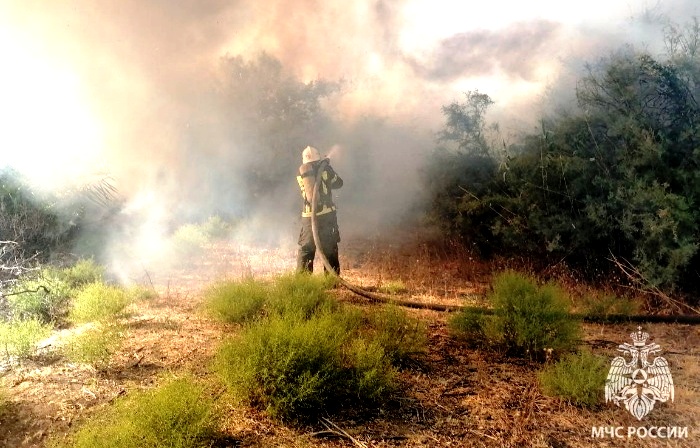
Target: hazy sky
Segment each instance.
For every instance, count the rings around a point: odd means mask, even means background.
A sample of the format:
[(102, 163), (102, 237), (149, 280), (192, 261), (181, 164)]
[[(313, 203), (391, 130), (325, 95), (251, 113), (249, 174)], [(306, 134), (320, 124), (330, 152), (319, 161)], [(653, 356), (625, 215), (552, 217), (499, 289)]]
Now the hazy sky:
[(440, 127), (440, 106), (463, 98), (464, 91), (477, 89), (493, 97), (496, 112), (518, 124), (518, 117), (535, 117), (547, 88), (587, 58), (595, 58), (624, 41), (658, 48), (660, 26), (648, 24), (662, 16), (682, 21), (698, 13), (693, 1), (595, 0), (572, 2), (557, 0), (495, 0), (485, 1), (423, 0), (302, 0), (0, 0), (0, 52), (3, 62), (0, 77), (0, 164), (8, 163), (50, 184), (58, 178), (72, 178), (100, 170), (130, 174), (132, 186), (169, 162), (166, 148), (181, 145), (182, 132), (191, 122), (191, 105), (204, 84), (216, 81), (221, 56), (227, 55), (252, 56), (263, 50), (277, 58), (302, 80), (342, 79), (351, 87), (332, 105), (337, 116), (349, 121), (364, 114), (378, 114), (395, 121), (416, 123), (428, 130)]

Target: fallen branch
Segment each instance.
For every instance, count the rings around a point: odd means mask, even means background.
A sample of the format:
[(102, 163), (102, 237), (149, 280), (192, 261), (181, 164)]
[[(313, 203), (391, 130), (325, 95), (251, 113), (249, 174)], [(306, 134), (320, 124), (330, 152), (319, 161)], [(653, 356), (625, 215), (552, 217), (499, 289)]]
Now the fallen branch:
[(688, 309), (696, 314), (700, 314), (700, 310), (696, 309), (681, 301), (672, 298), (657, 287), (651, 284), (643, 274), (630, 262), (622, 258), (621, 261), (610, 251), (611, 258), (607, 259), (614, 263), (627, 278), (635, 285), (637, 291), (651, 295), (660, 299), (668, 305), (673, 307), (679, 311), (684, 308)]
[(327, 418), (322, 417), (321, 421), (324, 425), (328, 431), (322, 431), (312, 434), (316, 437), (333, 435), (350, 440), (352, 442), (358, 447), (367, 448), (367, 445), (352, 436)]
[(34, 290), (29, 289), (27, 290), (18, 291), (6, 294), (0, 293), (0, 295), (5, 297), (15, 295), (17, 295), (25, 293), (35, 293), (42, 289), (48, 294), (51, 294), (50, 290), (43, 285), (40, 285)]

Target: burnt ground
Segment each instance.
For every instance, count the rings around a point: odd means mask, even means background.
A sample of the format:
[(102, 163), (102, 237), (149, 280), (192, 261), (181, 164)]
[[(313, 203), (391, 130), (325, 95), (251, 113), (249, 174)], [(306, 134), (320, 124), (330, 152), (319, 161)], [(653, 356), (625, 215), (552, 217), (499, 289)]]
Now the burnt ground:
[[(292, 427), (273, 420), (255, 409), (222, 405), (222, 430), (227, 436), (228, 446), (271, 447), (467, 447), (700, 446), (700, 327), (675, 324), (649, 324), (644, 328), (662, 348), (662, 354), (670, 363), (675, 386), (675, 402), (658, 405), (641, 423), (624, 410), (603, 402), (596, 410), (582, 409), (542, 394), (535, 373), (542, 365), (471, 348), (450, 335), (446, 325), (449, 313), (410, 309), (409, 313), (425, 321), (429, 335), (428, 351), (400, 371), (402, 391), (370, 415), (350, 409), (306, 427)], [(157, 289), (158, 298), (134, 304), (125, 320), (124, 341), (105, 369), (98, 371), (88, 366), (67, 363), (54, 349), (60, 338), (46, 342), (40, 353), (33, 359), (0, 374), (0, 387), (8, 402), (0, 417), (0, 447), (39, 447), (62, 437), (120, 396), (158, 384), (164, 377), (188, 372), (217, 384), (209, 365), (218, 345), (231, 329), (204, 316), (200, 309), (202, 289), (219, 277), (264, 276), (294, 269), (294, 249), (262, 249), (229, 242), (213, 245), (184, 265), (165, 271), (142, 271), (140, 281)], [(459, 249), (416, 241), (397, 243), (376, 239), (342, 242), (341, 257), (345, 279), (368, 288), (399, 282), (411, 291), (414, 300), (451, 304), (476, 303), (487, 287), (493, 269)], [(616, 355), (617, 345), (627, 341), (636, 324), (585, 324), (582, 344), (611, 359)], [(688, 427), (688, 438), (678, 439), (592, 437), (592, 427)], [(362, 307), (378, 306), (341, 288), (331, 291), (338, 299)], [(343, 437), (326, 430), (332, 423), (346, 433)], [(223, 388), (217, 386), (210, 394), (220, 396)]]

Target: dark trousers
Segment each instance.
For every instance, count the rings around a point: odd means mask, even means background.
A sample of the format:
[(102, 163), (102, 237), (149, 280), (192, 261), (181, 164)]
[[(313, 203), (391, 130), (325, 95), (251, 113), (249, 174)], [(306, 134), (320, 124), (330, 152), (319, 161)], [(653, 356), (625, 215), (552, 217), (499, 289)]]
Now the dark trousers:
[[(336, 212), (316, 216), (316, 221), (321, 249), (335, 272), (340, 275), (340, 267), (338, 251), (338, 243), (340, 239)], [(313, 272), (313, 265), (316, 252), (316, 247), (313, 237), (310, 217), (302, 217), (302, 226), (299, 238), (299, 249), (297, 259), (297, 270)], [(327, 272), (325, 265), (323, 270)]]

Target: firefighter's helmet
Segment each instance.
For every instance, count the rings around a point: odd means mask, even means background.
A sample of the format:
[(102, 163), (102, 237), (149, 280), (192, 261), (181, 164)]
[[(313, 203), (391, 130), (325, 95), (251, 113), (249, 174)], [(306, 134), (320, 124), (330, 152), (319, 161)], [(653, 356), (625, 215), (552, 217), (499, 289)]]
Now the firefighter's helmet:
[(308, 146), (303, 150), (302, 155), (302, 163), (305, 163), (304, 164), (320, 160), (320, 155), (319, 150), (311, 146)]

